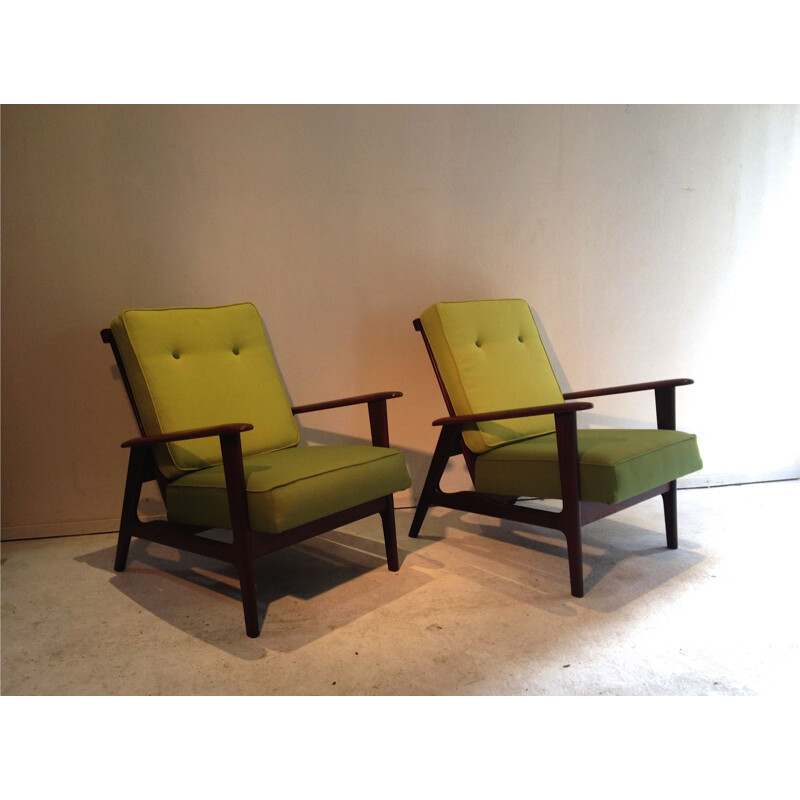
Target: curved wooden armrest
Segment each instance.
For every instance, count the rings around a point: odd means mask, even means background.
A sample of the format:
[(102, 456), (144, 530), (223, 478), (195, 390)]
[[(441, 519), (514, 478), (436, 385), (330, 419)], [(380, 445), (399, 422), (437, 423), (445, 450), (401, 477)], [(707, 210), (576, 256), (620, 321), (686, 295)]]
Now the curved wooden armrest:
[(462, 415), (440, 418), (433, 421), (432, 426), (457, 426), (472, 423), (551, 414), (572, 413), (593, 408), (593, 404), (588, 402), (568, 402), (564, 403), (505, 410), (466, 415)]
[(564, 398), (569, 400), (587, 397), (593, 397), (642, 391), (662, 388), (679, 386), (693, 384), (693, 379), (682, 378), (680, 379), (670, 379), (610, 387), (592, 390), (586, 390), (564, 393)]
[(123, 448), (146, 446), (155, 444), (216, 436), (221, 436), (245, 432), (253, 429), (253, 425), (249, 423), (229, 423), (215, 426), (206, 427), (133, 438), (121, 443)]
[(293, 414), (298, 414), (359, 404), (368, 403), (394, 398), (403, 397), (402, 392), (396, 391), (382, 392), (350, 397), (337, 400), (327, 401), (299, 406), (295, 406), (291, 409)]

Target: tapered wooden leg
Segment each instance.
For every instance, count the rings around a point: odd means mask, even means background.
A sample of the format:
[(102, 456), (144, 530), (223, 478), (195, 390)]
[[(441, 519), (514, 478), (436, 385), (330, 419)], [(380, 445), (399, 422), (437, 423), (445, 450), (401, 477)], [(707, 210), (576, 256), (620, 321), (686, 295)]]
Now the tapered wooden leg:
[(131, 538), (130, 534), (127, 534), (120, 530), (117, 544), (114, 568), (116, 572), (120, 572), (125, 571)]
[(568, 557), (571, 588), (571, 592), (574, 597), (584, 597), (581, 519), (579, 460), (577, 445), (577, 428), (575, 411), (567, 413), (559, 413), (555, 415), (562, 499), (561, 528), (567, 540)]
[(571, 590), (572, 596), (580, 598), (584, 596), (584, 586), (582, 548), (582, 532), (580, 504), (574, 500), (565, 502), (562, 511), (562, 531), (566, 537)]
[[(655, 393), (656, 401), (657, 423), (659, 429), (675, 430), (676, 426), (675, 386), (670, 386), (656, 388)], [(676, 481), (669, 483), (669, 490), (662, 495), (664, 509), (667, 545), (668, 549), (678, 549), (677, 516), (677, 494)]]
[(571, 593), (573, 597), (584, 597), (583, 561), (582, 558), (582, 537), (579, 523), (575, 528), (565, 533), (567, 541), (568, 557), (571, 588)]
[(431, 462), (424, 486), (421, 493), (409, 533), (410, 538), (417, 538), (428, 509), (432, 504), (439, 488), (439, 483), (449, 459), (454, 454), (460, 431), (457, 426), (443, 426)]
[(115, 571), (120, 572), (125, 570), (132, 535), (131, 530), (139, 520), (138, 515), (138, 506), (146, 468), (147, 452), (144, 447), (133, 447), (130, 451), (119, 534), (114, 566)]
[(387, 496), (384, 510), (380, 512), (382, 521), (386, 552), (387, 562), (389, 570), (395, 572), (399, 570), (399, 560), (397, 544), (394, 505), (392, 496)]
[(256, 639), (260, 634), (254, 566), (252, 535), (250, 528), (246, 495), (246, 482), (244, 472), (240, 434), (236, 433), (220, 436), (220, 440), (226, 483), (236, 565), (239, 576), (247, 636)]
[(662, 495), (664, 509), (667, 545), (668, 549), (678, 549), (677, 512), (677, 492), (676, 481), (670, 482), (670, 489)]
[(237, 564), (239, 576), (246, 630), (247, 637), (258, 638), (260, 634), (260, 628), (257, 601), (257, 592), (253, 564), (251, 560)]
[(430, 507), (430, 503), (426, 501), (423, 492), (420, 497), (411, 526), (409, 530), (409, 537), (413, 538), (417, 538), (428, 509)]

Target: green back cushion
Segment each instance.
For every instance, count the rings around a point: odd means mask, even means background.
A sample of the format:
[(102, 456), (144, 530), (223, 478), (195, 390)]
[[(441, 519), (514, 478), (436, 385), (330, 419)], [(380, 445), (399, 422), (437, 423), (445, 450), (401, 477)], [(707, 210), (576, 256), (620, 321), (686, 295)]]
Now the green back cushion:
[[(255, 428), (241, 436), (245, 456), (291, 447), (299, 443), (299, 432), (258, 312), (251, 303), (211, 308), (188, 308), (124, 311), (110, 324), (130, 382), (135, 401), (146, 433), (154, 434), (227, 423), (251, 423)], [(168, 444), (160, 449), (156, 456), (160, 468), (169, 480), (189, 471), (221, 463), (219, 440), (215, 437)]]
[[(564, 402), (563, 396), (543, 345), (530, 308), (524, 300), (511, 299), (437, 303), (422, 313), (420, 319), (443, 383), (456, 415), (468, 414)], [(475, 428), (464, 432), (464, 440), (471, 452), (482, 453), (499, 445), (552, 432), (555, 428), (553, 415), (480, 423)]]

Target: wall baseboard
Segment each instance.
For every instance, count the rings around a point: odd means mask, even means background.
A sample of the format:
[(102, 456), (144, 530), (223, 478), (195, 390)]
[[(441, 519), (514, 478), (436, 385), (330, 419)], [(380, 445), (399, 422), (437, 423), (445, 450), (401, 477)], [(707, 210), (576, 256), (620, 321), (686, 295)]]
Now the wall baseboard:
[(728, 473), (713, 475), (701, 474), (688, 476), (678, 480), (677, 485), (679, 489), (686, 488), (707, 488), (719, 486), (730, 486), (753, 483), (759, 483), (776, 482), (800, 479), (800, 468), (786, 468), (779, 470), (771, 471), (767, 473)]
[(3, 526), (0, 535), (0, 540), (5, 541), (59, 537), (77, 535), (119, 532), (119, 516), (112, 519), (102, 520), (79, 521), (58, 523), (18, 526)]
[[(6, 541), (27, 540), (91, 534), (110, 533), (117, 533), (119, 529), (119, 516), (111, 519), (83, 521), (17, 526), (3, 526), (0, 532), (0, 541)], [(417, 499), (410, 488), (395, 494), (395, 507), (398, 509), (415, 507)], [(146, 514), (140, 505), (140, 518), (145, 521), (164, 517), (162, 513)]]
[[(119, 517), (112, 519), (68, 522), (22, 526), (3, 526), (0, 532), (0, 541), (28, 540), (69, 536), (106, 533), (117, 533), (119, 529)], [(678, 481), (678, 489), (707, 488), (755, 483), (787, 481), (800, 479), (800, 469), (785, 469), (766, 474), (755, 475), (749, 474), (688, 477)], [(395, 494), (395, 509), (407, 509), (416, 507), (417, 498), (411, 488)], [(161, 514), (141, 515), (142, 520), (159, 518)]]

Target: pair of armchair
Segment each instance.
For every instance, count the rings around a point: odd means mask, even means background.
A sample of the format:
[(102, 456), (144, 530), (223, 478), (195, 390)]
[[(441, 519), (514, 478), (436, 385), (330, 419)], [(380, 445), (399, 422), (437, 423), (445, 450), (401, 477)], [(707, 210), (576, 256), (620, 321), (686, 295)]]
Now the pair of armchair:
[[(130, 452), (114, 569), (124, 571), (132, 536), (230, 562), (239, 576), (247, 636), (258, 637), (260, 630), (254, 563), (257, 558), (367, 516), (380, 515), (389, 571), (399, 570), (393, 496), (412, 485), (402, 453), (389, 445), (386, 401), (403, 396), (397, 390), (291, 407), (257, 309), (249, 303), (220, 307), (123, 311), (101, 335), (111, 346), (141, 434), (121, 444)], [(435, 304), (414, 321), (424, 340), (450, 415), (432, 423), (442, 429), (409, 534), (417, 537), (429, 507), (439, 505), (557, 529), (566, 536), (572, 595), (583, 596), (581, 526), (632, 504), (660, 494), (664, 500), (668, 547), (677, 548), (676, 479), (701, 467), (695, 436), (675, 431), (674, 388), (692, 382), (685, 379), (586, 392), (561, 393), (527, 303), (519, 300)], [(576, 413), (592, 407), (584, 397), (645, 389), (655, 390), (658, 430), (578, 430)], [(353, 404), (367, 405), (372, 444), (353, 446), (302, 446), (296, 415)], [(476, 491), (446, 493), (438, 485), (449, 458), (464, 456)], [(137, 513), (142, 489), (146, 482), (156, 480), (167, 508), (167, 518), (143, 522)], [(521, 497), (561, 498), (563, 507), (557, 513), (514, 504)], [(226, 542), (208, 532), (222, 528), (232, 531)]]

